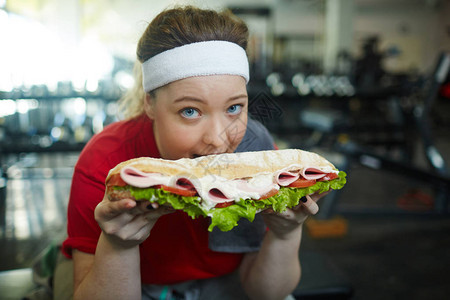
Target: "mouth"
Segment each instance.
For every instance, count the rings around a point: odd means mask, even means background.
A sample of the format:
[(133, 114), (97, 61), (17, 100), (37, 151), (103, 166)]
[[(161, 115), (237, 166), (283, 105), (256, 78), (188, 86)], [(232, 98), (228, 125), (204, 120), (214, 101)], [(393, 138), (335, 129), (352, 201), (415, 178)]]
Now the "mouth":
[(195, 158), (193, 159), (204, 156), (212, 155), (216, 155), (225, 153), (227, 152), (216, 152), (212, 153), (198, 154), (194, 154), (193, 153), (192, 158)]

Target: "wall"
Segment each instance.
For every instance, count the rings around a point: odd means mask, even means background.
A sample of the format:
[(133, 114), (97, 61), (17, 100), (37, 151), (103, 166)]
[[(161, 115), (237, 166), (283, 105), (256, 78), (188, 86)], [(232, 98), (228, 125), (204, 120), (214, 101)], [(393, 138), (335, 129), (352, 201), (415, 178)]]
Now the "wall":
[(371, 35), (378, 35), (381, 41), (380, 46), (381, 50), (391, 47), (399, 48), (400, 56), (386, 60), (386, 68), (394, 70), (418, 70), (425, 72), (429, 70), (433, 67), (439, 52), (445, 48), (443, 41), (450, 39), (448, 35), (446, 37), (442, 34), (443, 28), (439, 21), (443, 14), (440, 10), (424, 6), (415, 6), (417, 7), (392, 9), (388, 8), (365, 10), (360, 10), (355, 20), (355, 46), (357, 48), (364, 38)]
[[(419, 70), (421, 72), (427, 72), (433, 68), (440, 51), (446, 50), (450, 52), (450, 1), (439, 2), (435, 5), (430, 5), (425, 1), (382, 1), (378, 3), (365, 0), (361, 2), (357, 0), (354, 19), (354, 41), (352, 47), (354, 55), (359, 56), (362, 42), (369, 36), (377, 35), (381, 38), (380, 49), (385, 50), (390, 47), (397, 47), (401, 55), (386, 60), (386, 68), (395, 71)], [(318, 4), (314, 7), (311, 3), (320, 1), (305, 1), (302, 5), (294, 1), (285, 1), (275, 8), (276, 35), (309, 36), (315, 43), (315, 55), (322, 56), (324, 27), (325, 19), (323, 7)]]
[[(117, 55), (134, 59), (135, 45), (140, 35), (149, 21), (162, 9), (175, 5), (188, 3), (203, 7), (219, 8), (231, 5), (268, 6), (273, 9), (273, 26), (275, 35), (294, 36), (298, 40), (289, 46), (288, 52), (292, 55), (310, 58), (316, 57), (320, 59), (323, 55), (325, 12), (325, 0), (216, 0), (174, 1), (170, 0), (160, 1), (139, 0), (131, 1), (117, 1), (99, 0), (95, 1), (55, 0), (41, 0), (39, 5), (31, 8), (40, 11), (41, 16), (40, 21), (50, 23), (51, 27), (57, 29), (61, 36), (78, 35), (74, 39), (80, 39), (87, 35), (95, 36)], [(439, 51), (450, 48), (450, 1), (440, 0), (355, 0), (355, 8), (353, 53), (357, 55), (362, 41), (367, 35), (378, 34), (382, 39), (381, 48), (395, 46), (400, 49), (402, 55), (387, 61), (387, 68), (394, 70), (407, 70), (416, 69), (427, 72), (433, 66)], [(9, 7), (20, 11), (15, 1), (9, 1)], [(25, 9), (21, 12), (37, 17)], [(73, 18), (78, 15), (80, 19), (77, 23)], [(74, 8), (74, 3), (78, 3), (79, 9)], [(50, 5), (57, 3), (56, 8)], [(70, 11), (63, 7), (71, 7)], [(68, 19), (73, 25), (68, 24)], [(299, 53), (295, 53), (298, 48)]]

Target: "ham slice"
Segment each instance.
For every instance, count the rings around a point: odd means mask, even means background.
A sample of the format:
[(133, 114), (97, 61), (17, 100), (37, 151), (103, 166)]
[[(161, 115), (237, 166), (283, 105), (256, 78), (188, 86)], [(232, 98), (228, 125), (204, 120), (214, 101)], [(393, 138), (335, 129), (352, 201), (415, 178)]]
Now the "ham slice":
[(228, 202), (233, 201), (240, 198), (246, 199), (247, 198), (259, 199), (263, 195), (267, 194), (275, 189), (278, 190), (279, 186), (271, 182), (269, 183), (259, 184), (245, 180), (234, 180), (226, 182), (217, 182), (209, 187), (208, 194), (208, 198), (212, 201), (218, 203)]
[(278, 185), (273, 183), (271, 184), (264, 183), (259, 185), (250, 183), (246, 180), (238, 180), (237, 183), (237, 188), (242, 191), (244, 192), (251, 193), (256, 193), (260, 195), (264, 195), (270, 192), (275, 189), (279, 191), (279, 187)]
[(221, 203), (234, 201), (237, 199), (258, 199), (275, 189), (279, 190), (280, 186), (288, 186), (300, 178), (300, 176), (308, 180), (317, 180), (324, 177), (328, 174), (315, 167), (310, 167), (286, 170), (286, 169), (275, 173), (275, 177), (267, 176), (263, 179), (256, 177), (247, 180), (243, 179), (229, 180), (213, 176), (207, 176), (199, 178), (192, 178), (188, 176), (169, 176), (158, 173), (146, 173), (130, 166), (126, 166), (120, 172), (120, 177), (128, 184), (140, 188), (145, 188), (162, 185), (185, 190), (196, 191), (202, 199), (206, 199), (212, 203)]
[(226, 196), (223, 191), (218, 188), (213, 188), (209, 190), (208, 195), (209, 199), (214, 202), (219, 203), (234, 201), (233, 199)]
[(167, 176), (157, 173), (146, 173), (132, 167), (125, 167), (120, 171), (120, 175), (123, 180), (128, 184), (140, 188), (145, 188), (157, 185), (167, 185), (169, 180)]
[(285, 170), (279, 172), (275, 174), (275, 181), (281, 186), (288, 186), (300, 178), (300, 176), (307, 180), (318, 180), (326, 176), (328, 172), (325, 172), (317, 168), (313, 167), (306, 167), (299, 170), (293, 170), (289, 171)]
[(280, 185), (281, 186), (287, 186), (296, 181), (300, 176), (300, 175), (299, 171), (293, 172), (295, 171), (282, 171), (280, 172), (279, 172), (275, 175), (276, 183)]
[(312, 167), (306, 167), (304, 168), (303, 168), (301, 173), (302, 177), (306, 179), (307, 180), (317, 180), (322, 178), (326, 176), (327, 174), (327, 173), (319, 169)]
[(175, 186), (176, 187), (180, 189), (192, 190), (196, 190), (196, 188), (194, 184), (188, 178), (184, 177), (181, 177), (177, 179), (174, 184)]

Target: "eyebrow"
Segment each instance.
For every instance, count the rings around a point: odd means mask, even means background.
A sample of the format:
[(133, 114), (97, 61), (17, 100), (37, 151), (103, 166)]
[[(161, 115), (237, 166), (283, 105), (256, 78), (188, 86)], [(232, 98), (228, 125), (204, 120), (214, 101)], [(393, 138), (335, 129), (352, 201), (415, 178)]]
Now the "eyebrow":
[[(204, 103), (205, 101), (199, 98), (197, 98), (189, 96), (182, 96), (179, 98), (175, 99), (173, 103), (176, 103), (188, 100), (189, 101), (199, 102)], [(246, 94), (239, 94), (228, 99), (227, 102), (243, 98), (248, 98), (248, 95)]]

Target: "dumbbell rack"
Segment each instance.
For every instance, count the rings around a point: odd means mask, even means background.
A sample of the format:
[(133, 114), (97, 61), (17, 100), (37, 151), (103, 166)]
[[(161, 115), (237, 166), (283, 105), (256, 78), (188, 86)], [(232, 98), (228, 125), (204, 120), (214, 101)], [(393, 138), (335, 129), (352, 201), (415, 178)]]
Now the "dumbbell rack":
[[(120, 98), (122, 91), (110, 86), (99, 85), (98, 91), (76, 90), (69, 82), (59, 83), (57, 91), (50, 91), (44, 86), (35, 86), (28, 88), (18, 88), (8, 92), (0, 92), (0, 101), (8, 102), (18, 108), (16, 112), (6, 116), (2, 113), (0, 127), (0, 228), (5, 229), (5, 215), (8, 206), (16, 200), (7, 201), (7, 195), (14, 198), (16, 193), (13, 186), (15, 182), (22, 181), (29, 185), (34, 184), (35, 191), (40, 191), (44, 188), (39, 184), (33, 183), (44, 181), (52, 186), (61, 180), (66, 180), (71, 177), (74, 162), (69, 158), (75, 156), (81, 151), (90, 136), (88, 134), (84, 140), (75, 139), (73, 134), (63, 139), (55, 139), (51, 132), (52, 128), (56, 128), (62, 130), (63, 126), (54, 123), (55, 115), (60, 113), (62, 101), (72, 102), (83, 98), (86, 103), (93, 102), (108, 104)], [(19, 111), (20, 102), (24, 103), (31, 102), (40, 104), (35, 110)], [(105, 125), (112, 121), (112, 116), (103, 119)], [(41, 165), (40, 161), (46, 161), (49, 165)], [(34, 164), (26, 165), (30, 160), (34, 160)], [(92, 132), (92, 128), (86, 128), (87, 131)], [(64, 157), (63, 161), (59, 157)], [(70, 167), (66, 164), (70, 162)]]

